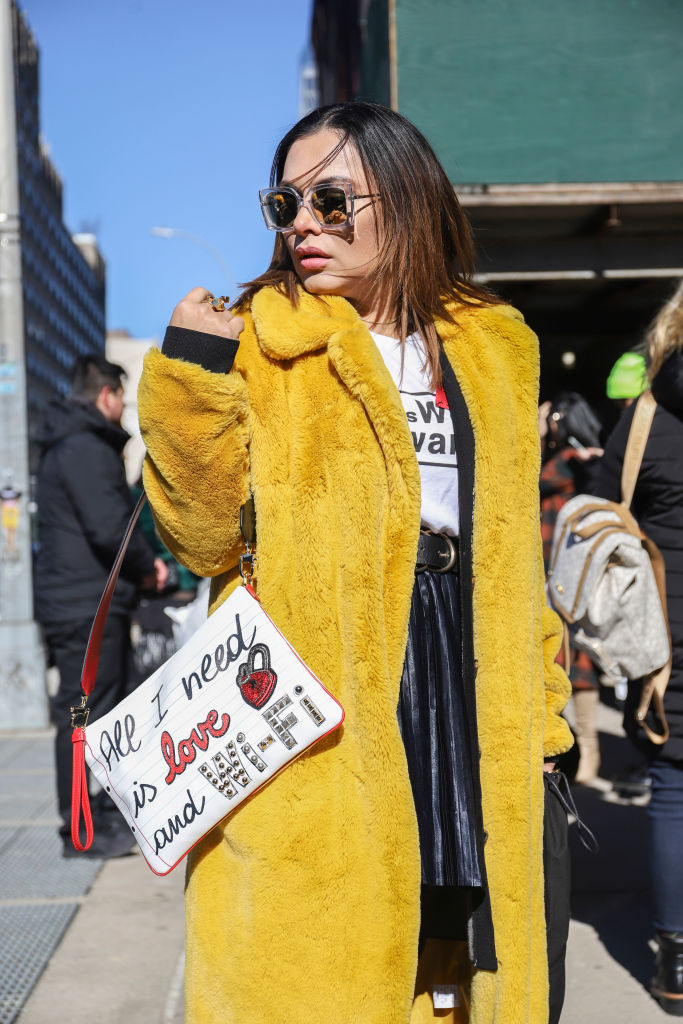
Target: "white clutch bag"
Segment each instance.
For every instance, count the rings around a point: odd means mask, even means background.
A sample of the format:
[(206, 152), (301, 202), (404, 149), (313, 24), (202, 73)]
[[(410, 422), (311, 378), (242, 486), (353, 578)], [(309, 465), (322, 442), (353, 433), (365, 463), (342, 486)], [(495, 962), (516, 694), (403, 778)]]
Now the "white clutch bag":
[[(205, 834), (291, 762), (343, 723), (344, 711), (268, 617), (248, 582), (236, 589), (169, 660), (107, 715), (87, 725), (87, 697), (94, 687), (102, 630), (123, 555), (142, 503), (142, 498), (127, 532), (93, 626), (83, 672), (81, 705), (72, 710), (74, 757), (72, 839), (77, 850), (87, 849), (93, 839), (83, 759), (122, 813), (150, 867), (158, 875), (168, 874)], [(85, 845), (79, 835), (81, 804), (86, 828)]]

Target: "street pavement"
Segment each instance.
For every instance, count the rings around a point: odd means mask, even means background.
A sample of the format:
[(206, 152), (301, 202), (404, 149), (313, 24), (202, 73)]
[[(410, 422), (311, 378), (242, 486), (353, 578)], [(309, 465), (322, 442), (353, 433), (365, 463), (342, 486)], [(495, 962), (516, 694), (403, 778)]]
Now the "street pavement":
[(0, 1024), (143, 1024), (180, 1024), (184, 1021), (182, 971), (184, 932), (182, 867), (163, 879), (152, 874), (140, 853), (106, 862), (84, 858), (64, 859), (61, 855), (53, 767), (54, 734), (49, 730), (31, 733), (0, 733)]
[[(164, 878), (154, 876), (139, 853), (108, 862), (61, 858), (56, 829), (51, 731), (0, 735), (0, 1024), (183, 1024), (183, 866)], [(573, 790), (580, 815), (600, 839), (600, 854), (589, 855), (578, 842), (576, 826), (571, 829), (573, 861), (573, 913), (567, 963), (567, 994), (561, 1024), (653, 1024), (670, 1019), (647, 995), (653, 960), (649, 927), (646, 860), (646, 807), (613, 799), (608, 779), (635, 758), (631, 748), (620, 734), (619, 713), (601, 705), (600, 722), (604, 777), (594, 787)]]
[(672, 1019), (651, 998), (648, 991), (654, 964), (648, 885), (646, 798), (631, 802), (615, 798), (609, 779), (639, 761), (639, 755), (622, 734), (620, 712), (600, 704), (599, 721), (602, 762), (601, 777), (593, 787), (574, 787), (573, 794), (581, 817), (599, 839), (600, 851), (596, 856), (588, 853), (579, 842), (576, 826), (570, 830), (573, 874), (572, 913), (567, 962), (567, 991), (561, 1024), (656, 1024)]

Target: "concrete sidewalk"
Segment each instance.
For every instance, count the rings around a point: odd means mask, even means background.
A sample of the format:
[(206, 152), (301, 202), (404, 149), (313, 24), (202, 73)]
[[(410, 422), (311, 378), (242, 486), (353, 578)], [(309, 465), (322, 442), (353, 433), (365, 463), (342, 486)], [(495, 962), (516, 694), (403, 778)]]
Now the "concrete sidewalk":
[(608, 780), (639, 760), (639, 755), (621, 732), (622, 712), (600, 705), (598, 720), (602, 759), (601, 777), (594, 787), (575, 787), (573, 794), (581, 817), (599, 839), (600, 851), (596, 856), (588, 853), (579, 841), (576, 827), (570, 829), (573, 873), (572, 914), (567, 962), (567, 991), (561, 1024), (657, 1024), (671, 1019), (650, 996), (648, 991), (654, 964), (648, 885), (646, 797), (638, 803), (621, 800), (614, 795)]
[(183, 889), (184, 875), (182, 867), (163, 879), (154, 876), (139, 853), (107, 862), (85, 858), (64, 859), (61, 855), (54, 781), (52, 731), (0, 734), (0, 1024), (64, 1024), (183, 1024), (182, 958), (184, 939)]
[[(123, 1024), (183, 1024), (183, 866), (164, 878), (155, 877), (139, 854), (106, 862), (62, 859), (56, 833), (51, 733), (0, 734), (0, 933), (4, 947), (0, 956), (0, 1024)], [(582, 817), (600, 839), (601, 853), (592, 857), (577, 841), (576, 828), (572, 829), (574, 876), (573, 913), (567, 967), (567, 995), (561, 1024), (652, 1024), (669, 1019), (647, 993), (653, 960), (648, 919), (645, 807), (612, 800), (607, 781), (594, 788), (573, 791)], [(635, 755), (620, 734), (620, 714), (601, 706), (600, 721), (604, 776), (617, 772)]]
[(140, 854), (105, 862), (92, 887), (18, 1019), (19, 1024), (42, 1024), (68, 1022), (74, 1024), (182, 1024), (184, 1017), (183, 997), (184, 937), (183, 893), (184, 873), (182, 867), (167, 877), (159, 878), (152, 873)]

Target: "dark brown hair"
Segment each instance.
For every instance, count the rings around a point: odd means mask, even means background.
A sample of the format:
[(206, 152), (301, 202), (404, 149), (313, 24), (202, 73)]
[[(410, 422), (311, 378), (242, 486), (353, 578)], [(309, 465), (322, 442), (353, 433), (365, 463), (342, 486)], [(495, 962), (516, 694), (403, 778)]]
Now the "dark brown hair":
[(73, 366), (71, 380), (72, 388), (70, 394), (95, 402), (103, 387), (108, 387), (115, 392), (122, 388), (126, 373), (123, 367), (107, 360), (99, 352), (77, 356)]
[[(379, 289), (392, 296), (401, 340), (418, 330), (425, 344), (426, 362), (434, 387), (440, 385), (439, 344), (433, 319), (453, 320), (444, 303), (454, 296), (467, 305), (492, 304), (501, 301), (487, 290), (473, 283), (474, 249), (470, 226), (445, 172), (426, 139), (411, 122), (391, 109), (374, 103), (355, 101), (318, 108), (303, 118), (283, 137), (275, 152), (269, 181), (273, 187), (282, 179), (284, 164), (292, 144), (301, 138), (326, 129), (339, 133), (339, 143), (328, 160), (349, 142), (355, 147), (372, 190), (380, 192), (379, 213), (384, 236), (376, 271)], [(298, 304), (300, 283), (283, 237), (277, 234), (269, 270), (246, 284), (236, 304), (237, 309), (249, 303), (256, 291), (266, 285), (273, 285), (286, 294), (294, 305)]]

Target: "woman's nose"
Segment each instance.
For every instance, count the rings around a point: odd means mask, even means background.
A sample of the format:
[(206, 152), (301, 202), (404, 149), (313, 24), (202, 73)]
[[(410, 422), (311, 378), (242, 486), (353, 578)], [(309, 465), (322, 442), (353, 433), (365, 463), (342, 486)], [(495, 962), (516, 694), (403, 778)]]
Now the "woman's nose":
[(320, 222), (310, 211), (305, 204), (302, 203), (293, 222), (292, 227), (298, 235), (302, 235), (310, 233), (319, 234), (322, 232), (322, 226)]

